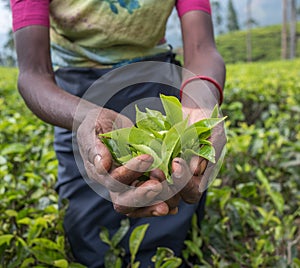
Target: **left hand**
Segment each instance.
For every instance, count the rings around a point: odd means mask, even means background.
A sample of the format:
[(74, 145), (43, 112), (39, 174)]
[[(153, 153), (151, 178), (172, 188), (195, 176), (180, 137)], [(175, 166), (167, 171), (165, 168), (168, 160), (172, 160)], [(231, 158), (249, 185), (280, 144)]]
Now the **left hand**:
[[(206, 189), (210, 181), (215, 178), (212, 175), (217, 173), (218, 163), (222, 160), (221, 155), (223, 149), (226, 142), (226, 138), (224, 130), (224, 125), (221, 123), (214, 128), (213, 133), (210, 139), (216, 151), (216, 164), (208, 163), (207, 160), (198, 156), (193, 156), (188, 164), (183, 158), (175, 158), (172, 163), (172, 178), (174, 182), (172, 185), (167, 183), (163, 172), (159, 169), (155, 169), (150, 172), (150, 179), (159, 181), (163, 188), (160, 194), (156, 197), (156, 201), (158, 204), (164, 200), (163, 204), (168, 206), (169, 214), (176, 214), (178, 211), (178, 206), (181, 199), (187, 203), (197, 203)], [(210, 116), (210, 115), (206, 110), (195, 108), (183, 107), (184, 113), (189, 115), (190, 124)], [(133, 211), (127, 215), (133, 217), (140, 217), (140, 211)]]
[[(174, 159), (172, 166), (174, 171), (173, 176), (174, 184), (181, 189), (179, 193), (183, 200), (188, 203), (195, 203), (199, 201), (203, 193), (207, 188), (212, 180), (216, 177), (222, 162), (224, 154), (223, 153), (226, 142), (226, 138), (224, 122), (221, 122), (213, 129), (211, 137), (209, 139), (214, 147), (216, 153), (215, 157), (216, 163), (214, 164), (201, 157), (197, 156), (192, 157), (189, 163), (180, 158)], [(189, 95), (189, 97), (194, 101), (189, 101), (186, 97), (183, 103), (183, 111), (185, 115), (189, 115), (189, 124), (192, 124), (200, 120), (210, 117), (213, 109), (217, 102), (217, 101), (210, 93), (210, 97), (207, 93), (205, 100)], [(199, 88), (194, 88), (192, 92), (199, 92)], [(200, 89), (200, 91), (205, 92), (206, 89)]]

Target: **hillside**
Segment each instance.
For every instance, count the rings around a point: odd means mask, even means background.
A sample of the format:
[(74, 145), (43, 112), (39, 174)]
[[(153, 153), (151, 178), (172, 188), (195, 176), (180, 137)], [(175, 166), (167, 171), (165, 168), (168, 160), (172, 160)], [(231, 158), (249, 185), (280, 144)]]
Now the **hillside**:
[[(281, 53), (281, 25), (275, 25), (271, 26), (256, 28), (252, 29), (251, 33), (252, 41), (252, 61), (267, 61), (276, 60), (280, 59)], [(217, 46), (226, 63), (244, 62), (247, 58), (246, 53), (246, 45), (247, 31), (237, 31), (218, 36), (216, 39)], [(298, 58), (300, 55), (300, 45), (298, 45), (296, 54)], [(299, 22), (298, 24), (298, 40), (300, 35)]]

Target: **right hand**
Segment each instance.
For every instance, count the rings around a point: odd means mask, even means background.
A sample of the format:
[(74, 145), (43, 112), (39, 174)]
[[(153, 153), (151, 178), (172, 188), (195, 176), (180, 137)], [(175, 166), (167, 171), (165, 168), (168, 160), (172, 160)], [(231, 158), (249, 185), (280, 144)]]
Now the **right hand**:
[(111, 110), (103, 108), (96, 108), (89, 112), (78, 128), (77, 133), (77, 141), (86, 172), (89, 178), (101, 184), (108, 190), (115, 209), (118, 213), (126, 214), (133, 217), (161, 216), (174, 213), (169, 207), (167, 203), (156, 199), (162, 190), (162, 186), (159, 180), (151, 177), (148, 181), (141, 183), (136, 187), (137, 181), (149, 168), (153, 161), (152, 157), (148, 155), (141, 155), (132, 159), (122, 166), (116, 166), (108, 149), (98, 138), (98, 134), (108, 132), (116, 128), (132, 127), (133, 123), (126, 117)]

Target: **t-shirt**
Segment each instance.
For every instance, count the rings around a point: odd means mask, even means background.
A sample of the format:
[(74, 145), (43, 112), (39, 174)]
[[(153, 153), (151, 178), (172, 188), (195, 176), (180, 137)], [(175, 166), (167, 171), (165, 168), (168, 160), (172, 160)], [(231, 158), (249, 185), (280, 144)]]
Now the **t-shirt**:
[(60, 67), (108, 67), (117, 66), (167, 52), (170, 48), (164, 38), (167, 20), (175, 5), (180, 18), (187, 12), (193, 10), (201, 10), (210, 14), (210, 7), (209, 0), (111, 0), (51, 0), (11, 0), (11, 4), (13, 16), (13, 31), (31, 25), (39, 25), (50, 27), (51, 53), (53, 64)]

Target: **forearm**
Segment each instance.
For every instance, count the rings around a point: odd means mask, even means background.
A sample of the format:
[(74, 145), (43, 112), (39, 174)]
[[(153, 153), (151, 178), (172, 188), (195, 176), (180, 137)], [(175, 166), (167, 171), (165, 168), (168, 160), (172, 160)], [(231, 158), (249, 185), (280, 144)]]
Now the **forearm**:
[[(20, 72), (18, 83), (19, 91), (29, 109), (42, 120), (53, 125), (62, 127), (70, 130), (78, 124), (74, 124), (75, 112), (76, 114), (76, 120), (79, 124), (83, 120), (88, 110), (95, 108), (97, 106), (93, 104), (80, 99), (80, 98), (70, 94), (58, 87), (55, 83), (51, 74), (28, 72)], [(80, 101), (80, 113), (76, 110), (79, 104)]]
[[(226, 73), (225, 65), (223, 59), (216, 49), (212, 48), (202, 49), (195, 49), (193, 53), (193, 57), (187, 58), (184, 63), (184, 68), (188, 71), (183, 73), (183, 81), (194, 75), (205, 76), (209, 77), (213, 79), (220, 85), (222, 89), (224, 88)], [(211, 89), (211, 91), (218, 101), (220, 98), (220, 94), (218, 90), (214, 84), (208, 81), (203, 80), (202, 82)]]
[(74, 126), (74, 116), (80, 101), (80, 113), (76, 113), (76, 120), (80, 123), (85, 116), (87, 110), (94, 109), (95, 105), (89, 102), (85, 102), (77, 97), (68, 93), (57, 86), (55, 82), (50, 55), (50, 47), (49, 32), (48, 28), (41, 26), (29, 26), (15, 32), (15, 41), (18, 60), (19, 73), (18, 84), (18, 88), (27, 105), (32, 111), (36, 115), (47, 123), (69, 129), (71, 130)]
[[(225, 65), (223, 60), (216, 47), (213, 34), (213, 28), (210, 14), (200, 11), (191, 11), (183, 16), (181, 19), (182, 32), (183, 36), (184, 62), (185, 71), (183, 73), (183, 82), (190, 77), (196, 75), (207, 76), (213, 78), (223, 89), (225, 81)], [(192, 87), (191, 84), (195, 84), (200, 85), (200, 83), (195, 80), (188, 85), (188, 86), (184, 88), (184, 92), (187, 93), (192, 94), (192, 98), (199, 98), (203, 97), (203, 90), (199, 89), (197, 93), (197, 86)], [(203, 81), (204, 84), (210, 88), (211, 92), (218, 102), (220, 98), (218, 90), (211, 82)], [(190, 101), (185, 100), (188, 95), (183, 95), (182, 101), (184, 105)]]
[(184, 59), (184, 68), (195, 74), (200, 75), (208, 76), (213, 78), (224, 88), (226, 70), (225, 69), (225, 65), (223, 59), (215, 47), (198, 47), (196, 44), (194, 47), (192, 46), (186, 48)]

